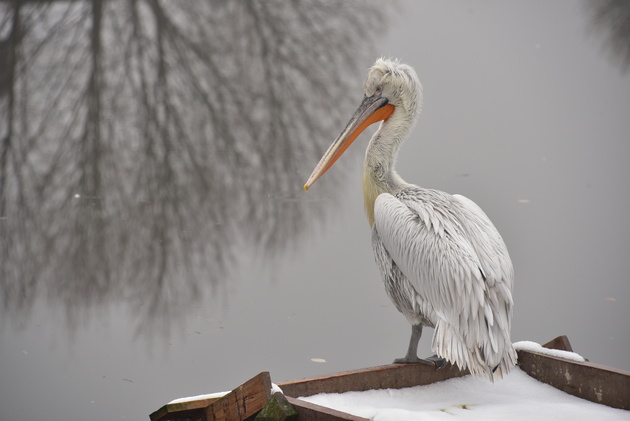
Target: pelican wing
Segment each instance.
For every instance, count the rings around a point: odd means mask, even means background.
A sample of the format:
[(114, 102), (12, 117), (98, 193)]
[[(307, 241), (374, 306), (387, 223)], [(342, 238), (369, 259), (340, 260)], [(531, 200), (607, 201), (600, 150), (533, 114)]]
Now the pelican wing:
[(412, 302), (435, 327), (432, 348), (439, 355), (473, 372), (487, 372), (492, 378), (492, 371), (507, 372), (514, 363), (516, 358), (509, 336), (512, 307), (511, 287), (513, 282), (512, 266), (503, 241), (495, 228), (480, 208), (468, 199), (438, 191), (413, 187), (404, 189), (395, 196), (386, 193), (378, 196), (374, 210), (374, 241), (387, 252), (394, 266), (399, 269), (415, 292)]
[(510, 291), (513, 287), (514, 275), (513, 267), (505, 244), (501, 236), (487, 216), (477, 204), (464, 196), (455, 194), (451, 197), (459, 203), (467, 212), (469, 224), (464, 227), (468, 230), (468, 236), (475, 250), (479, 257), (489, 283), (496, 280), (503, 281)]

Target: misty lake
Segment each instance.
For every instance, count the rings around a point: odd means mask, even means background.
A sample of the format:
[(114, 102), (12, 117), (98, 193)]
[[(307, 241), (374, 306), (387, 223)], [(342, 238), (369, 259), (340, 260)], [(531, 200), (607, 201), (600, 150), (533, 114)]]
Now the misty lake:
[[(140, 2), (2, 3), (0, 13), (0, 137), (0, 405), (3, 419), (70, 419), (115, 420), (148, 419), (149, 414), (174, 398), (231, 389), (261, 371), (269, 371), (274, 382), (390, 363), (405, 352), (410, 327), (387, 298), (374, 261), (361, 190), (361, 162), (370, 133), (363, 134), (333, 168), (306, 193), (301, 188), (324, 151), (342, 129), (362, 98), (363, 77), (377, 56), (396, 57), (416, 68), (424, 87), (424, 111), (398, 159), (398, 171), (409, 182), (467, 196), (481, 206), (501, 232), (516, 270), (512, 340), (544, 342), (565, 333), (576, 351), (593, 362), (630, 370), (630, 218), (630, 73), (590, 4), (572, 1), (494, 2), (401, 1), (386, 11), (381, 4), (332, 0), (323, 2)], [(430, 329), (426, 329), (418, 354), (430, 356)]]

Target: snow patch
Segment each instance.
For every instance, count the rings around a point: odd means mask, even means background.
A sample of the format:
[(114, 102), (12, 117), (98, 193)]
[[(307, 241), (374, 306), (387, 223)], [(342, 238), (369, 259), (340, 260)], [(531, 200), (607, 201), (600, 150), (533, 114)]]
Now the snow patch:
[(310, 402), (377, 421), (396, 421), (445, 420), (455, 418), (465, 420), (546, 420), (571, 421), (587, 419), (606, 421), (630, 420), (629, 412), (584, 400), (565, 393), (530, 377), (517, 367), (512, 370), (503, 380), (492, 383), (484, 379), (467, 376), (427, 385), (401, 389), (386, 389), (361, 392), (349, 392), (338, 394), (322, 394), (300, 398)]
[(539, 344), (535, 342), (529, 341), (519, 341), (521, 342), (516, 342), (512, 345), (516, 350), (520, 350), (532, 352), (554, 357), (561, 358), (573, 361), (580, 362), (586, 362), (585, 358), (578, 354), (574, 352), (546, 348)]
[(174, 400), (168, 403), (171, 404), (182, 403), (192, 401), (210, 399), (215, 399), (220, 398), (224, 396), (229, 393), (231, 392), (229, 391), (225, 391), (223, 392), (219, 392), (208, 394), (179, 398)]

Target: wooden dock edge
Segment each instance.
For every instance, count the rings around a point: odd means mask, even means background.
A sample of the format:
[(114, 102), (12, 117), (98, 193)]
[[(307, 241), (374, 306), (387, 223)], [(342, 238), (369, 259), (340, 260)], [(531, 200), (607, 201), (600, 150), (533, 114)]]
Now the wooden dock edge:
[[(293, 397), (309, 396), (321, 393), (341, 393), (349, 391), (362, 391), (374, 389), (397, 389), (429, 384), (457, 377), (461, 377), (469, 374), (468, 370), (461, 371), (458, 367), (448, 364), (444, 368), (437, 369), (431, 366), (420, 364), (391, 364), (387, 365), (335, 373), (320, 377), (308, 378), (279, 384), (285, 395)], [(545, 348), (573, 351), (567, 336), (563, 335), (557, 337), (543, 345)]]
[(393, 364), (332, 374), (325, 376), (299, 380), (279, 384), (285, 395), (296, 398), (303, 396), (309, 396), (321, 393), (341, 393), (349, 391), (362, 391), (374, 389), (397, 389), (429, 384), (469, 374), (468, 371), (461, 371), (455, 366), (448, 364), (444, 367), (439, 369), (423, 364)]
[[(429, 384), (467, 375), (469, 371), (463, 371), (449, 364), (440, 369), (422, 364), (392, 364), (388, 365), (336, 373), (325, 376), (286, 382), (279, 385), (291, 405), (296, 409), (300, 420), (315, 421), (365, 421), (367, 419), (300, 400), (300, 396), (309, 396), (321, 393), (341, 393), (349, 391), (362, 391), (374, 389), (397, 389)], [(630, 371), (615, 368), (588, 362), (578, 362), (531, 351), (518, 350), (518, 364), (522, 370), (535, 379), (565, 392), (584, 399), (616, 408), (630, 410)], [(181, 420), (196, 421), (208, 421), (210, 407), (216, 406), (219, 399), (211, 398), (165, 405), (150, 416), (151, 421)], [(560, 336), (542, 346), (547, 348), (571, 351), (572, 347), (566, 336)], [(270, 390), (270, 374), (265, 372), (258, 375), (258, 386), (263, 380), (265, 389)]]
[[(594, 402), (621, 409), (630, 410), (630, 371), (615, 368), (589, 362), (579, 362), (529, 351), (518, 350), (518, 365), (525, 373), (539, 381), (550, 385), (569, 394)], [(545, 347), (555, 349), (551, 347), (548, 342)], [(570, 343), (568, 349), (562, 350), (571, 350)]]

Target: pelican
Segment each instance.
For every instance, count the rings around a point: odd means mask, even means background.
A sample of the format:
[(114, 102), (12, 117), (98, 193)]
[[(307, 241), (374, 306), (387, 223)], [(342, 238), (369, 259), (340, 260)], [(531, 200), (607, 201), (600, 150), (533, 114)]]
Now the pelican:
[[(517, 357), (510, 340), (511, 319), (513, 304), (512, 293), (514, 274), (512, 263), (502, 237), (481, 208), (468, 198), (406, 183), (395, 170), (396, 157), (400, 146), (415, 124), (423, 103), (422, 86), (413, 68), (398, 61), (380, 58), (369, 70), (365, 84), (363, 100), (343, 131), (324, 154), (304, 186), (305, 191), (330, 168), (365, 128), (374, 123), (382, 122), (368, 144), (363, 169), (364, 204), (371, 229), (374, 254), (388, 296), (411, 325), (411, 336), (406, 355), (394, 363), (423, 363), (441, 366), (447, 361), (477, 376), (500, 378), (515, 365)], [(417, 349), (423, 326), (433, 327), (432, 350), (438, 355), (427, 360), (418, 358)]]

